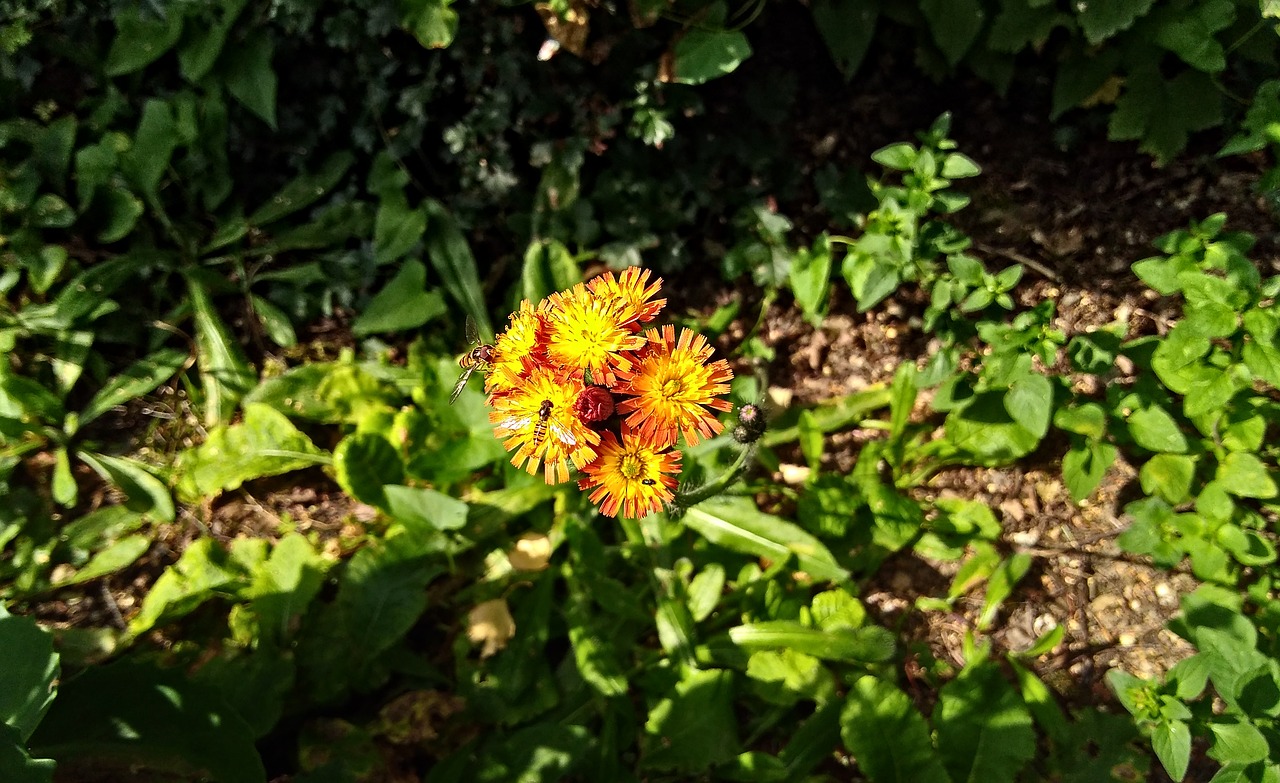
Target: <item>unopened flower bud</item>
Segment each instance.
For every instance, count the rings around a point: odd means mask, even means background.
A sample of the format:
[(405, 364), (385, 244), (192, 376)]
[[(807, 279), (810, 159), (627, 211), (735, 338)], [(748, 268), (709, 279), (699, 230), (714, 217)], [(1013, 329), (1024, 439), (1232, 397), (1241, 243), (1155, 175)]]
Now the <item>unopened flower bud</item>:
[(609, 390), (601, 386), (587, 386), (578, 397), (574, 404), (574, 410), (582, 420), (589, 423), (603, 421), (613, 415), (615, 406), (612, 394)]
[(739, 407), (738, 412), (739, 423), (734, 429), (732, 434), (735, 441), (741, 444), (749, 444), (759, 440), (765, 431), (766, 425), (764, 412), (758, 405), (748, 404)]

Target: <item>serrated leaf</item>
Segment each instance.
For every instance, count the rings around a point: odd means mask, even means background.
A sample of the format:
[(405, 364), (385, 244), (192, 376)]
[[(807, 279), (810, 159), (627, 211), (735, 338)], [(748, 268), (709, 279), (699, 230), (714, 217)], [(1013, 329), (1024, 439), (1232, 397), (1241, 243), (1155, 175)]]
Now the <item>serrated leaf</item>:
[(1208, 73), (1218, 73), (1226, 68), (1226, 54), (1223, 45), (1214, 38), (1215, 34), (1230, 26), (1235, 18), (1234, 4), (1228, 0), (1205, 0), (1180, 13), (1167, 18), (1157, 27), (1154, 39), (1157, 44), (1177, 54), (1184, 62), (1201, 71)]
[(396, 275), (368, 304), (352, 325), (352, 331), (356, 336), (413, 329), (443, 314), (447, 309), (440, 291), (426, 291), (426, 267), (415, 258), (405, 261)]
[(1016, 691), (1002, 676), (997, 666), (988, 662), (965, 670), (958, 678), (942, 687), (934, 717), (938, 733), (938, 750), (952, 780), (958, 783), (981, 783), (985, 781), (1015, 780), (1023, 767), (1035, 754), (1036, 737), (1030, 712)]
[(325, 462), (325, 455), (281, 413), (262, 403), (246, 403), (242, 422), (235, 425), (214, 429), (202, 445), (183, 453), (179, 461), (180, 490), (185, 498), (213, 498), (225, 491), (235, 489), (247, 481), (267, 476), (278, 475)]
[(317, 554), (305, 537), (298, 533), (291, 533), (280, 540), (273, 548), (266, 562), (253, 572), (253, 579), (246, 592), (257, 620), (261, 636), (258, 641), (283, 645), (289, 637), (292, 624), (301, 616), (320, 589), (327, 566), (326, 561)]
[(862, 773), (877, 783), (950, 783), (946, 770), (932, 744), (928, 725), (907, 696), (894, 685), (873, 676), (865, 675), (855, 681), (847, 696), (841, 719), (841, 736), (846, 747), (851, 751)]
[(819, 580), (846, 581), (850, 574), (838, 565), (831, 553), (820, 541), (789, 521), (761, 512), (748, 500), (735, 501), (724, 499), (712, 499), (689, 508), (683, 520), (686, 525), (713, 543), (736, 551), (777, 561), (795, 556), (798, 568)]
[(114, 376), (97, 392), (80, 413), (80, 425), (84, 425), (119, 405), (149, 393), (177, 373), (190, 357), (185, 350), (171, 349), (161, 349), (131, 365), (118, 375)]
[(257, 377), (244, 355), (243, 351), (217, 312), (205, 286), (192, 277), (188, 279), (188, 293), (195, 323), (196, 356), (204, 393), (204, 420), (208, 427), (230, 420), (240, 399), (256, 382)]
[(1090, 44), (1097, 44), (1129, 28), (1137, 19), (1146, 15), (1154, 4), (1154, 0), (1126, 0), (1122, 2), (1109, 2), (1089, 3), (1074, 7), (1081, 28)]

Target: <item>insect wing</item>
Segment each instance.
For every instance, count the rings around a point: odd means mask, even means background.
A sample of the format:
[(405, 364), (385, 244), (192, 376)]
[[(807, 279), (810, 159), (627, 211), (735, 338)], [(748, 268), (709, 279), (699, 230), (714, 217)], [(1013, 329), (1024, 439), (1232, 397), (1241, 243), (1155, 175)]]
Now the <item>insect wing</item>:
[(578, 443), (577, 438), (570, 432), (555, 422), (549, 424), (548, 428), (555, 437), (564, 445), (570, 447), (575, 447)]
[(449, 398), (449, 403), (452, 405), (460, 395), (471, 375), (474, 370), (474, 366), (470, 366), (463, 370)]
[(532, 421), (532, 417), (518, 417), (512, 416), (504, 419), (496, 424), (496, 428), (511, 432), (515, 432), (525, 427)]
[(471, 315), (467, 315), (465, 323), (465, 334), (468, 345), (474, 345), (480, 343), (480, 339), (478, 326), (475, 320)]

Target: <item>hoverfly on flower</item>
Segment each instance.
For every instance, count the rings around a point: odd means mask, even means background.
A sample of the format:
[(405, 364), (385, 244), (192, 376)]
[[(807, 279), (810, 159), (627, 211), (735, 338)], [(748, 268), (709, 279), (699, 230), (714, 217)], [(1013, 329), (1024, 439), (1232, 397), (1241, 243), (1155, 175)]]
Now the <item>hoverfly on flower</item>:
[(460, 357), (458, 362), (462, 372), (449, 398), (449, 403), (453, 404), (460, 395), (471, 375), (477, 369), (487, 371), (493, 359), (494, 349), (493, 345), (482, 343), (480, 337), (477, 325), (474, 319), (468, 315), (466, 321), (466, 336), (468, 345), (474, 346)]

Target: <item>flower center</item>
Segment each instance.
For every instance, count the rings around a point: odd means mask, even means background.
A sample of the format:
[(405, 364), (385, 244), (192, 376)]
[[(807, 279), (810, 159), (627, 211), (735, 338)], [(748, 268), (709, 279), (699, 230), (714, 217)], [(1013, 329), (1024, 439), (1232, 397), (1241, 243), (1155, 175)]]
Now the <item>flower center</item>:
[(635, 454), (626, 454), (621, 460), (619, 469), (624, 478), (630, 480), (634, 480), (640, 477), (644, 472), (645, 465), (644, 460)]
[(660, 389), (662, 396), (667, 399), (671, 399), (680, 396), (684, 390), (684, 385), (683, 381), (677, 378), (670, 378), (663, 383)]

